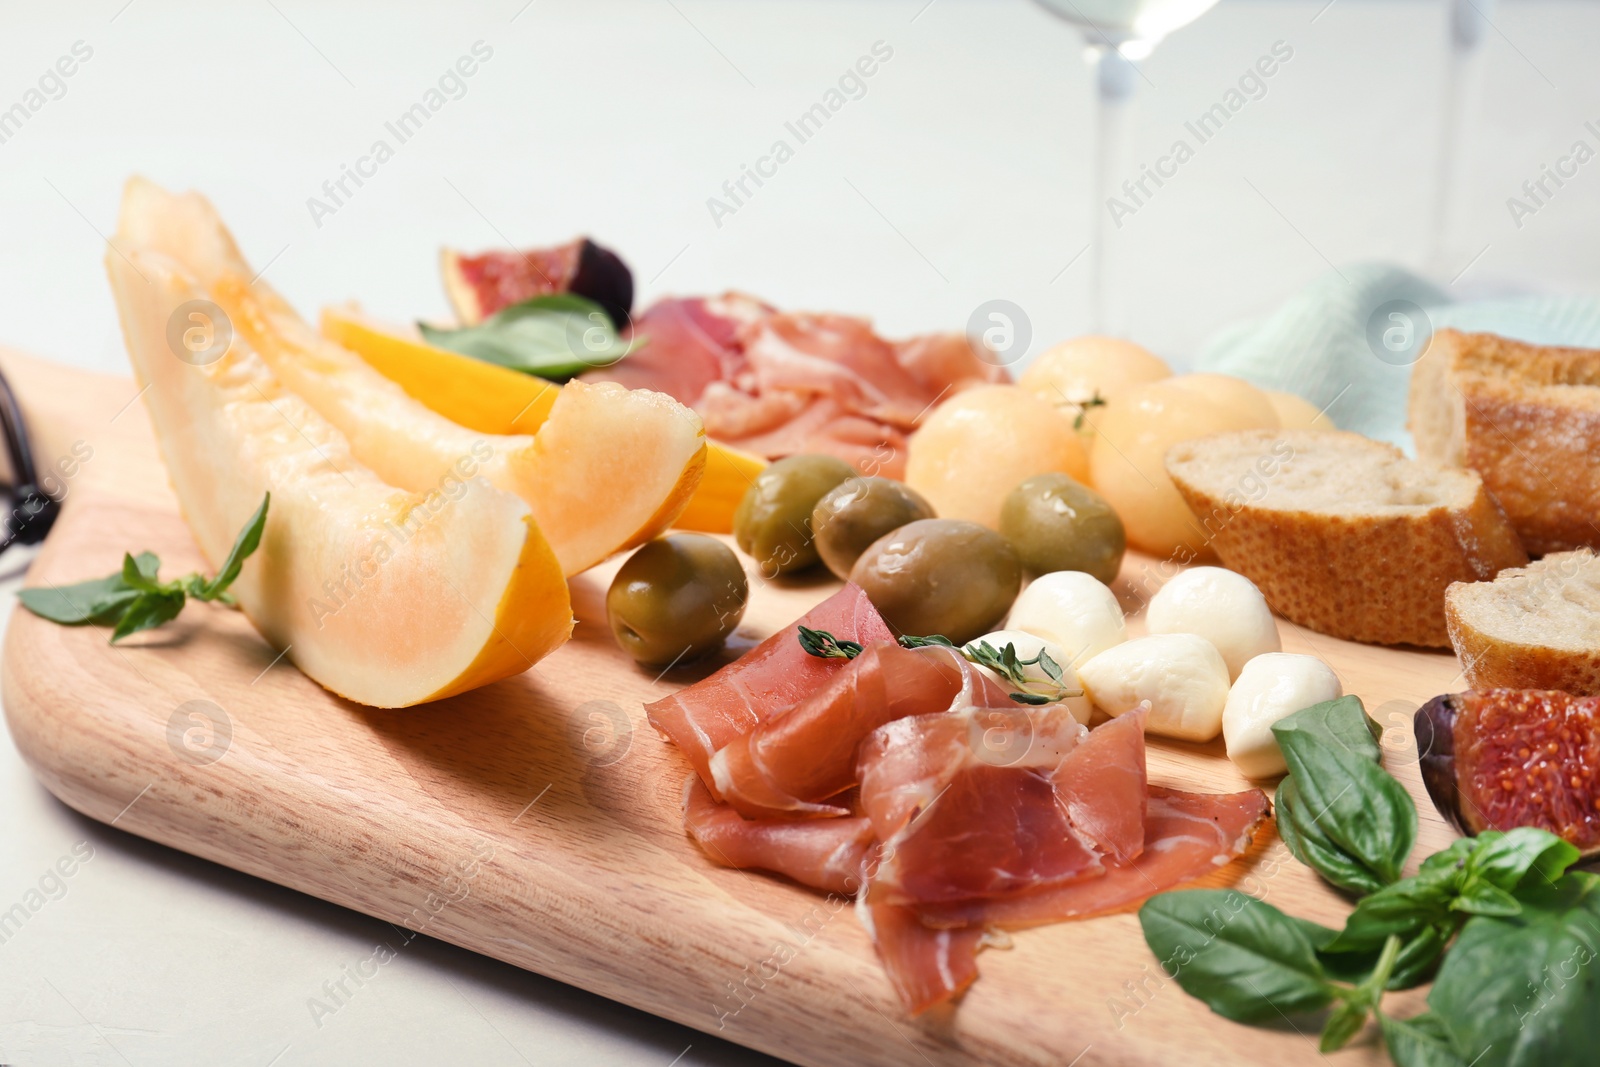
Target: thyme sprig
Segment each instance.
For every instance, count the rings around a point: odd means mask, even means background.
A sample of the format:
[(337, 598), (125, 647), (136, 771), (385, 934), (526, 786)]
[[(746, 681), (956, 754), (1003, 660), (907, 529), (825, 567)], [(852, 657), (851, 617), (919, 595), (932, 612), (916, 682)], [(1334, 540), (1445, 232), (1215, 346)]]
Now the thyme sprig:
[[(1014, 644), (1009, 642), (1000, 648), (980, 639), (961, 647), (942, 635), (910, 636), (899, 637), (899, 645), (909, 649), (935, 646), (953, 649), (973, 664), (990, 669), (1016, 690), (1009, 695), (1014, 702), (1030, 705), (1043, 705), (1083, 695), (1083, 690), (1066, 685), (1064, 669), (1042, 648), (1035, 657), (1025, 659), (1020, 656)], [(803, 626), (797, 627), (800, 644), (808, 654), (822, 658), (853, 659), (863, 651), (861, 643), (838, 639), (828, 631), (816, 630)], [(1047, 679), (1031, 678), (1025, 670), (1031, 666), (1038, 666)]]
[(1082, 430), (1088, 411), (1093, 408), (1106, 405), (1107, 401), (1096, 390), (1091, 397), (1080, 404), (1073, 423), (1074, 430)]

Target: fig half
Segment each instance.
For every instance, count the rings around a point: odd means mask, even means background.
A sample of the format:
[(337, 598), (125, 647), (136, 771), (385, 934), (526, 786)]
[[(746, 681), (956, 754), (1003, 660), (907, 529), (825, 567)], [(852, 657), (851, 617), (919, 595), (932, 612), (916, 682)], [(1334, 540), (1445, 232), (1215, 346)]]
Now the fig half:
[(1578, 847), (1588, 857), (1600, 854), (1600, 697), (1578, 697), (1561, 691), (1493, 689), (1438, 696), (1417, 710), (1413, 722), (1423, 781), (1436, 808), (1465, 834), (1527, 826), (1548, 830)]
[(628, 329), (635, 284), (630, 270), (619, 256), (584, 236), (559, 247), (518, 251), (498, 249), (471, 256), (447, 248), (441, 255), (441, 269), (447, 294), (462, 325), (474, 325), (504, 308), (536, 296), (567, 292), (596, 302), (620, 331)]

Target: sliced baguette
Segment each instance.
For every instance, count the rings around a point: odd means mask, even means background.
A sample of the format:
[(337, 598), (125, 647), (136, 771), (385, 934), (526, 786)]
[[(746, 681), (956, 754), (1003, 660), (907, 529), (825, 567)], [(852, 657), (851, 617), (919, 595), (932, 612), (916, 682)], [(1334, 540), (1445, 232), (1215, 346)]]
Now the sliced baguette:
[(1552, 554), (1527, 566), (1504, 570), (1491, 582), (1455, 583), (1447, 589), (1445, 600), (1446, 619), (1451, 643), (1461, 660), (1466, 680), (1473, 689), (1506, 688), (1562, 691), (1580, 696), (1600, 696), (1600, 557), (1587, 549)]
[(1485, 333), (1467, 334), (1448, 329), (1437, 332), (1413, 372), (1408, 401), (1408, 423), (1420, 459), (1476, 470), (1507, 513), (1528, 551), (1536, 555), (1584, 546), (1600, 546), (1600, 467), (1593, 458), (1600, 453), (1600, 350), (1536, 346)]
[(1487, 581), (1505, 567), (1524, 565), (1528, 559), (1507, 519), (1474, 472), (1407, 460), (1397, 448), (1352, 433), (1318, 430), (1256, 430), (1223, 434), (1178, 444), (1167, 453), (1166, 468), (1224, 563), (1254, 581), (1276, 613), (1319, 632), (1362, 642), (1446, 647), (1449, 643), (1444, 616), (1444, 590), (1453, 582)]

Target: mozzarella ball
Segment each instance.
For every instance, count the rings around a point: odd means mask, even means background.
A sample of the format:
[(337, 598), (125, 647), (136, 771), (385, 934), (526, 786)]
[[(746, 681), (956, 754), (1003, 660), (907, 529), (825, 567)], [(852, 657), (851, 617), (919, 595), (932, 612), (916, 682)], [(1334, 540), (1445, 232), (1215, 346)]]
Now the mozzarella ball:
[(1088, 481), (1088, 455), (1072, 424), (1073, 418), (1016, 385), (983, 385), (961, 391), (934, 410), (909, 440), (905, 482), (924, 496), (941, 518), (966, 519), (996, 529), (1005, 497), (1024, 480), (1046, 472), (1063, 472), (1080, 481)]
[(1249, 579), (1225, 568), (1204, 566), (1183, 570), (1159, 590), (1150, 601), (1145, 619), (1149, 634), (1191, 633), (1208, 639), (1221, 653), (1232, 680), (1237, 678), (1247, 662), (1260, 655), (1280, 651), (1281, 645), (1278, 629), (1263, 595)]
[[(999, 652), (1008, 644), (1013, 645), (1020, 660), (1036, 659), (1042, 649), (1062, 669), (1062, 687), (1070, 690), (1082, 687), (1065, 651), (1057, 644), (1021, 630), (1001, 630), (989, 633), (969, 643), (969, 647), (985, 641)], [(1093, 705), (1086, 695), (1064, 698), (1060, 703), (1080, 723), (1086, 725), (1091, 717)], [(980, 665), (975, 668), (1010, 693), (1022, 691), (992, 670)], [(1024, 667), (1024, 677), (1052, 685), (1056, 684), (1038, 664)]]
[(1105, 408), (1095, 421), (1096, 431), (1091, 451), (1092, 486), (1110, 503), (1123, 522), (1129, 543), (1147, 553), (1169, 558), (1182, 549), (1191, 558), (1208, 550), (1208, 534), (1184, 501), (1165, 469), (1165, 454), (1176, 443), (1227, 431), (1276, 427), (1276, 421), (1219, 402), (1202, 389), (1184, 386), (1175, 378), (1139, 386)]
[(1116, 597), (1107, 586), (1087, 573), (1078, 571), (1059, 571), (1040, 576), (1027, 586), (1017, 598), (1006, 621), (1006, 629), (1024, 631), (1050, 642), (1061, 648), (1067, 658), (1057, 662), (1076, 666), (1127, 639), (1125, 617)]
[(1269, 390), (1263, 390), (1278, 417), (1280, 428), (1287, 429), (1317, 428), (1322, 429), (1333, 429), (1332, 421), (1314, 405), (1296, 394)]
[(1104, 651), (1078, 667), (1079, 680), (1095, 706), (1115, 717), (1137, 708), (1141, 701), (1149, 701), (1151, 706), (1145, 732), (1192, 741), (1209, 741), (1219, 733), (1228, 692), (1228, 670), (1219, 652), (1207, 640), (1193, 634), (1180, 633), (1147, 636), (1131, 640)]
[(1272, 652), (1250, 659), (1229, 692), (1221, 721), (1228, 754), (1243, 775), (1253, 778), (1265, 778), (1285, 774), (1287, 767), (1271, 726), (1296, 711), (1343, 696), (1340, 680), (1328, 665), (1313, 656)]

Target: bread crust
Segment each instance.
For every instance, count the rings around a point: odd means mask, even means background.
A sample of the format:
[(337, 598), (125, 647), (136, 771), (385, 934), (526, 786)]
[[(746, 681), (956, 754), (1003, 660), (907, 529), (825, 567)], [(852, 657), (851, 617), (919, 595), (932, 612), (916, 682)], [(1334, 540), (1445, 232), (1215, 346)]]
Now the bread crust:
[[(1175, 454), (1204, 444), (1192, 441), (1169, 452), (1168, 469), (1183, 498), (1198, 515), (1232, 514), (1214, 533), (1211, 543), (1224, 563), (1254, 581), (1277, 614), (1321, 633), (1367, 643), (1449, 647), (1450, 641), (1444, 613), (1444, 594), (1450, 583), (1488, 580), (1504, 567), (1526, 565), (1528, 558), (1504, 513), (1479, 482), (1470, 504), (1460, 509), (1440, 505), (1419, 514), (1389, 515), (1361, 514), (1354, 506), (1350, 515), (1234, 504), (1183, 477), (1172, 465)], [(1392, 446), (1357, 438), (1364, 445), (1401, 456)], [(1275, 435), (1258, 432), (1265, 443)], [(1342, 440), (1356, 435), (1332, 433)]]
[[(1462, 663), (1464, 676), (1473, 689), (1499, 688), (1557, 690), (1579, 696), (1600, 696), (1600, 648), (1557, 648), (1541, 642), (1496, 636), (1488, 632), (1495, 613), (1517, 610), (1514, 604), (1485, 599), (1484, 593), (1495, 593), (1494, 583), (1454, 583), (1445, 593), (1446, 624), (1451, 643)], [(1541, 598), (1561, 596), (1561, 582), (1578, 577), (1574, 571), (1564, 571), (1565, 566), (1592, 567), (1594, 558), (1587, 551), (1549, 557), (1528, 567), (1500, 577), (1538, 578)]]
[[(1529, 552), (1535, 555), (1600, 544), (1600, 431), (1600, 350), (1538, 346), (1487, 334), (1465, 334), (1449, 329), (1438, 331), (1414, 373), (1408, 405), (1408, 425), (1414, 432), (1420, 459), (1465, 466), (1478, 472), (1507, 514)], [(1448, 434), (1435, 429), (1448, 424)]]

